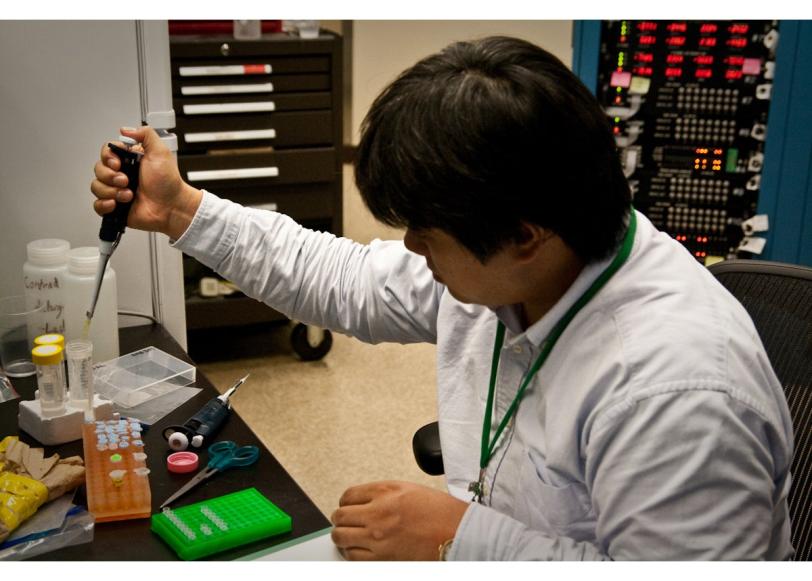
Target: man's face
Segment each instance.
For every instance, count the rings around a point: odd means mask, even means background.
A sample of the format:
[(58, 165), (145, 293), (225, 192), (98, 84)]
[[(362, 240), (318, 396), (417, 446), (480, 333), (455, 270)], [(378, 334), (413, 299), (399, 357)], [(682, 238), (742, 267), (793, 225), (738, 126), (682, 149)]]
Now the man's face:
[(500, 251), (488, 258), (484, 264), (455, 238), (442, 230), (435, 228), (417, 230), (407, 229), (403, 242), (409, 250), (426, 258), (427, 265), (436, 280), (446, 286), (451, 294), (458, 300), (464, 303), (471, 303), (494, 307), (517, 302), (521, 298), (516, 292), (516, 276), (519, 276), (518, 265), (510, 256), (509, 252)]

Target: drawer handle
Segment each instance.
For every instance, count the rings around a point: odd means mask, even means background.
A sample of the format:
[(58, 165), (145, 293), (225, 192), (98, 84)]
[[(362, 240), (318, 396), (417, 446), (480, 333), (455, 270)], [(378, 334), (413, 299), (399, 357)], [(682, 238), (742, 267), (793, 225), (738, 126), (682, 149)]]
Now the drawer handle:
[(196, 95), (219, 94), (248, 93), (266, 93), (273, 92), (273, 84), (269, 83), (251, 84), (225, 85), (184, 86), (180, 87), (182, 95)]
[(275, 129), (264, 129), (262, 130), (226, 131), (216, 132), (207, 132), (185, 133), (184, 138), (187, 143), (230, 141), (250, 140), (261, 139), (273, 139), (277, 136)]
[(272, 101), (265, 101), (261, 102), (225, 103), (214, 103), (194, 105), (183, 105), (183, 113), (188, 115), (217, 114), (241, 112), (266, 112), (275, 110), (275, 103)]
[(222, 170), (211, 170), (191, 171), (187, 172), (187, 180), (192, 181), (226, 180), (268, 177), (277, 177), (279, 173), (278, 167), (258, 167), (256, 168), (228, 169)]
[(261, 74), (270, 74), (272, 70), (271, 64), (244, 64), (241, 65), (203, 66), (183, 66), (179, 67), (179, 73), (181, 77), (202, 76), (246, 75)]

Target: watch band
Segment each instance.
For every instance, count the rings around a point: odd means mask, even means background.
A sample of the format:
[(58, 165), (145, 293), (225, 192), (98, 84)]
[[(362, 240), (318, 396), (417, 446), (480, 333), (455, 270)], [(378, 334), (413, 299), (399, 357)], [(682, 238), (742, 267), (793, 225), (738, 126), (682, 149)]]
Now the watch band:
[(439, 545), (438, 550), (438, 561), (447, 561), (448, 552), (450, 551), (453, 542), (453, 538), (452, 538), (445, 541)]

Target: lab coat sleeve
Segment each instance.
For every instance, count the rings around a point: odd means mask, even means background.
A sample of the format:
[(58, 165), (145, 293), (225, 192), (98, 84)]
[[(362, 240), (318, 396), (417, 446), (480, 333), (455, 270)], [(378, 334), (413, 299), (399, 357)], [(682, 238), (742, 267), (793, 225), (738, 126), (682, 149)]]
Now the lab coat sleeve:
[(191, 224), (174, 246), (232, 281), (247, 295), (263, 302), (290, 318), (350, 335), (367, 342), (435, 342), (437, 311), (443, 287), (434, 280), (422, 257), (408, 251), (400, 241), (377, 241), (364, 245), (330, 234), (308, 230), (283, 214), (245, 207), (204, 191), (203, 200)]
[(597, 519), (596, 542), (578, 542), (566, 537), (543, 534), (489, 508), (474, 504), (468, 509), (458, 529), (448, 558), (463, 560), (755, 560), (775, 552), (769, 545), (774, 526), (788, 528), (789, 523), (773, 523), (773, 506), (788, 494), (787, 463), (790, 458), (779, 434), (770, 426), (777, 426), (757, 403), (736, 397), (734, 389), (695, 384), (690, 386), (662, 386), (632, 401), (622, 401), (601, 415), (591, 428), (586, 445), (586, 480)]
[(448, 560), (468, 561), (473, 560), (482, 561), (535, 560), (562, 561), (606, 560), (609, 558), (600, 552), (597, 546), (587, 542), (579, 542), (564, 536), (552, 536), (531, 529), (520, 522), (493, 509), (473, 502), (466, 511), (460, 523), (450, 550), (447, 556)]

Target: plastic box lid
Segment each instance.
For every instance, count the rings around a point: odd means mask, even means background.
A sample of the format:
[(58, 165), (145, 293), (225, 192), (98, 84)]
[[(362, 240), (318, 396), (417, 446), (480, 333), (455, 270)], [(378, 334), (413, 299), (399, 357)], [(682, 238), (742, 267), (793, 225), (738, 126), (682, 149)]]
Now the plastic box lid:
[(196, 376), (195, 366), (172, 356), (155, 347), (148, 347), (94, 366), (94, 386), (97, 393), (115, 402), (122, 407), (133, 407), (147, 400), (164, 395), (184, 386), (194, 383)]

